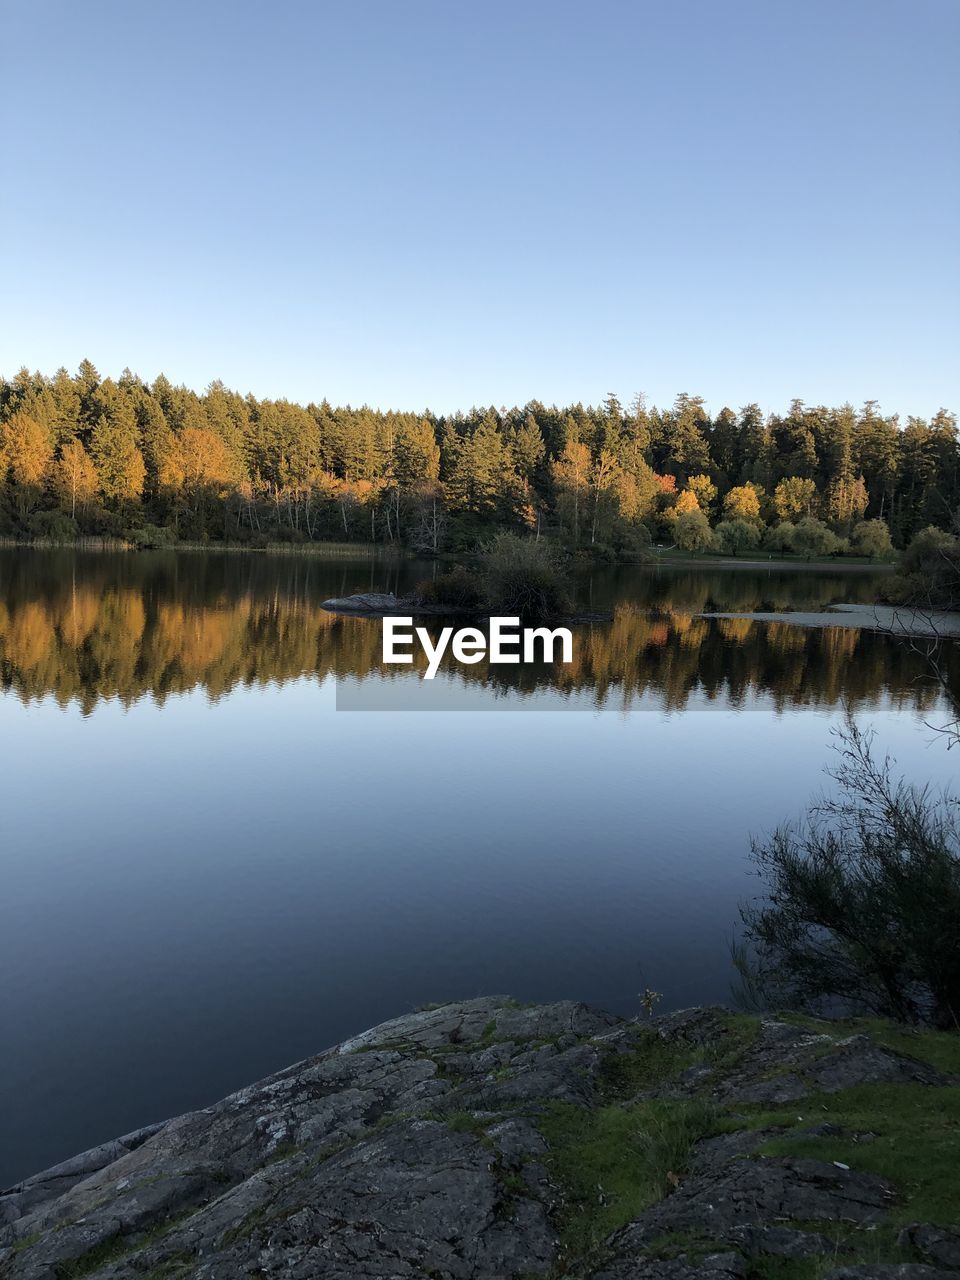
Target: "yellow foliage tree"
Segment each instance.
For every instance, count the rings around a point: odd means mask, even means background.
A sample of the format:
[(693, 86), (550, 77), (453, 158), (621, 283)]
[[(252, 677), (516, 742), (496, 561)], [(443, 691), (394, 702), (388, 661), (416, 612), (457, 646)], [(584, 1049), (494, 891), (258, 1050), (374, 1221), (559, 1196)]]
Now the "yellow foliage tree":
[(780, 481), (774, 490), (773, 500), (779, 518), (787, 522), (812, 515), (817, 495), (816, 485), (813, 479), (795, 476), (790, 476)]
[(760, 515), (760, 503), (758, 491), (755, 486), (748, 485), (738, 486), (730, 490), (724, 500), (724, 513), (728, 520), (742, 520), (759, 521)]
[(686, 488), (681, 493), (675, 505), (669, 513), (672, 518), (677, 518), (682, 515), (691, 512), (700, 512), (702, 509), (696, 493), (690, 488)]
[(709, 515), (711, 508), (717, 497), (718, 491), (716, 486), (707, 474), (698, 474), (690, 477), (686, 488), (696, 496), (699, 507), (704, 513)]
[(31, 415), (18, 411), (3, 425), (2, 432), (3, 437), (2, 450), (6, 463), (16, 484), (23, 487), (39, 487), (43, 482), (53, 454), (53, 446), (48, 429)]
[(97, 475), (92, 461), (81, 441), (75, 440), (65, 445), (54, 467), (54, 482), (61, 504), (65, 508), (69, 506), (71, 517), (75, 517), (78, 504), (84, 508), (95, 496), (97, 485)]
[(569, 439), (561, 456), (552, 466), (553, 476), (558, 492), (560, 509), (567, 522), (571, 525), (574, 543), (579, 543), (582, 511), (590, 491), (591, 458), (587, 445)]

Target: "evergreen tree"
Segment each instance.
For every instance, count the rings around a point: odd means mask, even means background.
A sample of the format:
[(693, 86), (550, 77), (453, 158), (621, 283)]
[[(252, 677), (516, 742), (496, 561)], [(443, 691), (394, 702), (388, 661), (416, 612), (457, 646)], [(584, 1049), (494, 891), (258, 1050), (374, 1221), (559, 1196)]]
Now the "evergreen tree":
[[(572, 543), (627, 548), (649, 536), (644, 522), (673, 536), (676, 520), (699, 509), (708, 516), (797, 526), (819, 514), (856, 541), (861, 526), (882, 519), (899, 546), (928, 524), (947, 528), (960, 505), (960, 449), (955, 416), (942, 409), (930, 422), (910, 417), (904, 427), (869, 400), (861, 411), (791, 402), (787, 412), (765, 421), (756, 403), (709, 416), (701, 399), (683, 393), (665, 410), (636, 397), (627, 411), (612, 392), (598, 405), (488, 407), (442, 417), (408, 413), (244, 397), (213, 381), (202, 395), (159, 376), (150, 385), (128, 369), (114, 382), (85, 359), (74, 376), (61, 369), (50, 377), (22, 368), (0, 384), (0, 531), (29, 533), (35, 512), (69, 513), (85, 532), (147, 521), (204, 537), (385, 538), (436, 549), (444, 539), (466, 548), (500, 528), (557, 526)], [(91, 475), (106, 508), (94, 502)]]

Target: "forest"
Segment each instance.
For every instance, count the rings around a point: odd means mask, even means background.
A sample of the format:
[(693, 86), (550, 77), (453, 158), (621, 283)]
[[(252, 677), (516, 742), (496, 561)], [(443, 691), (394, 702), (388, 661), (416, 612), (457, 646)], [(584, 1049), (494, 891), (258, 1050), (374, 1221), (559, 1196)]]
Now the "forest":
[(875, 401), (832, 408), (793, 401), (785, 413), (764, 415), (756, 404), (709, 414), (702, 399), (683, 393), (666, 409), (637, 396), (627, 408), (611, 393), (600, 405), (489, 407), (443, 416), (253, 398), (213, 382), (202, 395), (159, 376), (151, 384), (126, 370), (117, 380), (105, 378), (85, 359), (74, 376), (62, 368), (50, 377), (24, 369), (0, 383), (0, 535), (20, 539), (121, 538), (145, 547), (183, 541), (263, 544), (331, 541), (402, 545), (423, 554), (470, 552), (495, 530), (529, 531), (601, 558), (641, 556), (652, 543), (698, 552), (887, 556), (929, 525), (947, 529), (960, 503), (960, 456), (956, 415), (942, 408), (930, 419), (883, 414)]

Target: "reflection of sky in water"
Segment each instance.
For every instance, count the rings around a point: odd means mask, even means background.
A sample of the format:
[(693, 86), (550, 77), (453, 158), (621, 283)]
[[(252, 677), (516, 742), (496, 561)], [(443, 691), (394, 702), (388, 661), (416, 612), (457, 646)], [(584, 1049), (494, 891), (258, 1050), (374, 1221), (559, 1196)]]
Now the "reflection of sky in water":
[[(728, 998), (728, 944), (740, 898), (757, 890), (746, 860), (749, 836), (796, 814), (823, 781), (831, 728), (841, 717), (837, 704), (794, 707), (766, 691), (746, 690), (736, 708), (695, 688), (672, 710), (654, 688), (624, 712), (616, 696), (600, 711), (589, 688), (570, 697), (589, 714), (476, 715), (465, 709), (434, 717), (393, 711), (337, 714), (335, 679), (310, 677), (234, 689), (213, 703), (201, 687), (156, 701), (103, 699), (84, 717), (75, 701), (62, 708), (47, 694), (26, 705), (13, 693), (0, 697), (0, 776), (3, 780), (0, 918), (0, 1113), (3, 1119), (0, 1183), (147, 1121), (212, 1101), (224, 1092), (420, 1002), (496, 991), (531, 1000), (574, 996), (630, 1014), (645, 983), (665, 993), (664, 1007)], [(868, 722), (911, 777), (947, 782), (957, 765), (913, 711), (897, 707), (881, 681), (864, 677)], [(438, 676), (433, 696), (489, 700), (490, 691)], [(424, 688), (408, 676), (377, 690), (375, 674), (362, 685), (383, 698)], [(562, 696), (548, 687), (520, 700), (525, 707), (548, 707)], [(790, 677), (803, 699), (803, 666)], [(519, 699), (508, 691), (497, 704), (502, 710)]]

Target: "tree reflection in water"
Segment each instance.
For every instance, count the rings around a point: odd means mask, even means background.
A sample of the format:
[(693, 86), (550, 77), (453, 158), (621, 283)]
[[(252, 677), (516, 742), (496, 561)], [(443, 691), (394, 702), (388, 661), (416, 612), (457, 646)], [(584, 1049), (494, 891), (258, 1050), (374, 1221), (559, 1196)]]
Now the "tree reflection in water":
[[(8, 550), (0, 552), (0, 676), (3, 688), (26, 700), (50, 696), (90, 712), (103, 697), (130, 702), (201, 688), (214, 700), (236, 687), (331, 675), (409, 680), (427, 661), (419, 651), (413, 667), (382, 667), (380, 626), (376, 620), (333, 616), (320, 606), (331, 595), (372, 588), (403, 591), (432, 570), (432, 566), (328, 563), (303, 557), (188, 553), (102, 554)], [(795, 705), (864, 707), (885, 693), (897, 704), (927, 713), (939, 696), (921, 658), (901, 642), (879, 634), (845, 628), (816, 629), (740, 618), (703, 619), (701, 611), (819, 610), (837, 600), (870, 601), (878, 583), (872, 574), (618, 570), (597, 572), (578, 583), (581, 605), (613, 610), (612, 621), (576, 627), (573, 664), (557, 667), (445, 666), (455, 680), (501, 692), (531, 693), (546, 688), (587, 696), (593, 705), (626, 708), (650, 694), (664, 710), (681, 709), (694, 694), (735, 708), (756, 692), (771, 695), (778, 709)], [(948, 680), (960, 688), (960, 664), (953, 646)]]

